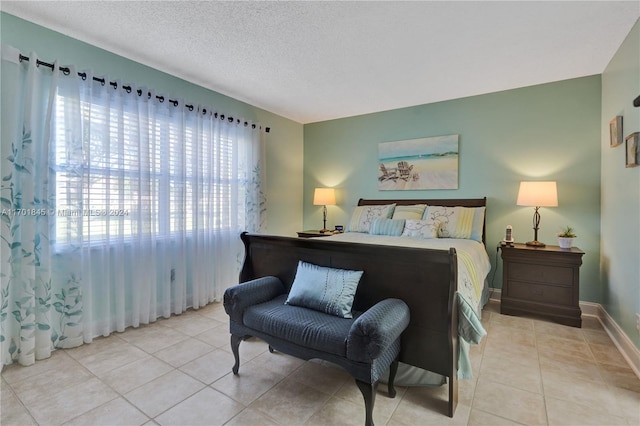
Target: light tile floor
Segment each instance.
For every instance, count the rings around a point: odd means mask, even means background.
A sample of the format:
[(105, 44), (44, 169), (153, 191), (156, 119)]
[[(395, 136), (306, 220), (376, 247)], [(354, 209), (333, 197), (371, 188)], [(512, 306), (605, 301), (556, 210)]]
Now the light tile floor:
[[(242, 342), (240, 376), (230, 374), (233, 358), (230, 351), (227, 318), (221, 305), (217, 303), (201, 309), (107, 337), (75, 349), (54, 351), (52, 357), (29, 367), (7, 366), (2, 373), (1, 425), (8, 425), (240, 425), (362, 425), (364, 421), (364, 404), (357, 388), (347, 373), (323, 362), (304, 362), (279, 353), (270, 354), (265, 343), (255, 340)], [(378, 425), (627, 425), (640, 426), (640, 383), (596, 319), (585, 317), (581, 330), (538, 320), (500, 315), (497, 304), (489, 303), (482, 314), (489, 335), (471, 351), (475, 379), (460, 381), (460, 400), (454, 419), (444, 416), (447, 387), (399, 388), (396, 399), (388, 399), (383, 385), (376, 401), (374, 419)]]

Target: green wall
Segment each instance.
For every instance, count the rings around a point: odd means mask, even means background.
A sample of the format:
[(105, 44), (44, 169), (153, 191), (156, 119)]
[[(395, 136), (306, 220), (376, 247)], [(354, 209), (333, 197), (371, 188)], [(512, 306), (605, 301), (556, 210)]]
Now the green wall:
[[(515, 206), (520, 180), (556, 180), (558, 184), (559, 208), (541, 208), (542, 219), (539, 240), (557, 246), (556, 232), (567, 223), (575, 228), (578, 235), (575, 245), (585, 251), (581, 273), (581, 300), (600, 302), (600, 293), (598, 276), (600, 251), (600, 115), (601, 79), (598, 75), (484, 95), (304, 125), (304, 229), (318, 229), (322, 222), (320, 207), (312, 205), (313, 188), (317, 186), (334, 186), (337, 190), (338, 206), (328, 206), (328, 226), (347, 223), (351, 210), (359, 198), (464, 198), (487, 197), (487, 246), (494, 268), (496, 264), (496, 246), (503, 237), (506, 225), (512, 224), (516, 241), (523, 242), (533, 239), (532, 221), (533, 208)], [(459, 134), (459, 190), (403, 191), (378, 191), (377, 186), (377, 147), (380, 142), (444, 135)], [(501, 288), (502, 262), (498, 261), (493, 287)]]
[(0, 13), (0, 41), (19, 49), (24, 55), (34, 51), (42, 60), (49, 61), (58, 60), (59, 65), (75, 64), (79, 70), (92, 68), (97, 75), (106, 75), (111, 79), (119, 79), (124, 83), (130, 83), (155, 89), (157, 93), (184, 99), (191, 103), (206, 105), (236, 117), (259, 122), (265, 127), (270, 127), (271, 131), (266, 134), (267, 158), (267, 231), (273, 233), (294, 234), (302, 225), (302, 176), (303, 128), (301, 124), (218, 93), (69, 37), (5, 13)]
[(640, 19), (635, 25), (605, 70), (602, 76), (601, 161), (602, 168), (601, 275), (601, 294), (603, 307), (636, 345), (640, 349), (640, 335), (636, 328), (635, 314), (640, 312), (640, 167), (625, 168), (625, 144), (611, 149), (609, 139), (609, 121), (618, 115), (623, 117), (623, 137), (640, 130), (640, 108), (633, 108), (632, 100), (640, 94)]

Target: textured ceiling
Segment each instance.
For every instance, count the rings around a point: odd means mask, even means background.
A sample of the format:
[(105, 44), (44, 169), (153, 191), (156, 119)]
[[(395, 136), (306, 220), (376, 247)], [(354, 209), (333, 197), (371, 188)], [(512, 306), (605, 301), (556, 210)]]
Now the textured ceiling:
[(601, 73), (640, 15), (640, 1), (498, 2), (477, 1), (351, 2), (83, 1), (2, 1), (1, 10), (213, 90), (302, 123), (307, 123), (446, 100)]

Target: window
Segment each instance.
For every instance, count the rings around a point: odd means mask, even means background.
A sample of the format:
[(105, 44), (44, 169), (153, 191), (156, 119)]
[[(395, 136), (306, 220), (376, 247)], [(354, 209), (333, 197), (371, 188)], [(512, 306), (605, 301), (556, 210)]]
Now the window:
[(79, 243), (86, 244), (102, 243), (111, 239), (155, 236), (168, 237), (176, 233), (230, 229), (237, 220), (234, 206), (241, 202), (235, 195), (239, 182), (236, 146), (230, 133), (219, 129), (226, 125), (219, 120), (193, 112), (187, 112), (171, 104), (140, 98), (134, 94), (115, 92), (109, 96), (95, 97), (89, 102), (59, 92), (56, 97), (54, 138), (55, 228), (57, 244)]

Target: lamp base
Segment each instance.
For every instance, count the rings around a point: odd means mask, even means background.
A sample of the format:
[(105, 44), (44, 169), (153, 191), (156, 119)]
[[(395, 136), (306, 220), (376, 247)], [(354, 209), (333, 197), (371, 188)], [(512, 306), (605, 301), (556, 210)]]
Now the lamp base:
[(538, 247), (544, 247), (547, 245), (544, 243), (540, 242), (536, 240), (527, 242), (526, 243), (527, 246)]
[(321, 233), (328, 233), (332, 231), (330, 230), (325, 228), (318, 231)]

